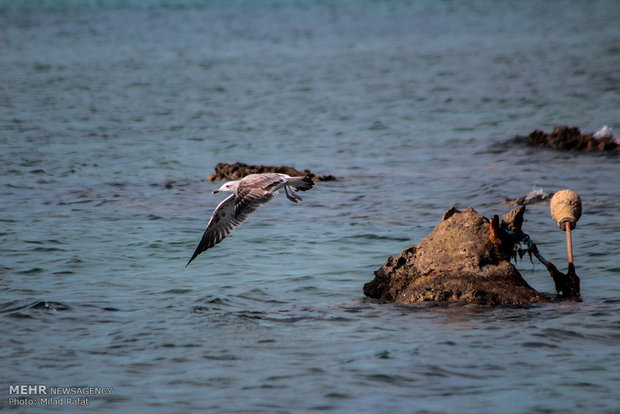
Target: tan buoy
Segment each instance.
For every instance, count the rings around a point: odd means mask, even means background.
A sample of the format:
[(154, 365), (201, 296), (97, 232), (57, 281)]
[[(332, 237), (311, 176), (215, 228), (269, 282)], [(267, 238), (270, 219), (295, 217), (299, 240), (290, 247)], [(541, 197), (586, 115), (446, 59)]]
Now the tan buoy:
[(581, 198), (573, 191), (565, 189), (555, 193), (550, 202), (550, 207), (551, 215), (558, 225), (560, 229), (566, 231), (568, 257), (569, 267), (573, 264), (572, 245), (570, 231), (574, 229), (578, 220), (581, 215)]

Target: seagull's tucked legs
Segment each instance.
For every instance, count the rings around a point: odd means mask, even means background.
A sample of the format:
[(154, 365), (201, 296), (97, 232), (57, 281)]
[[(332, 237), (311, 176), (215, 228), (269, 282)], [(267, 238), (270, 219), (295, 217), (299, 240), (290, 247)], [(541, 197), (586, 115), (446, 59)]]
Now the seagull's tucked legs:
[(302, 201), (302, 198), (294, 192), (295, 191), (291, 189), (289, 194), (289, 189), (288, 191), (289, 186), (288, 185), (284, 185), (284, 188), (287, 199), (295, 203), (297, 203), (299, 199), (299, 201)]

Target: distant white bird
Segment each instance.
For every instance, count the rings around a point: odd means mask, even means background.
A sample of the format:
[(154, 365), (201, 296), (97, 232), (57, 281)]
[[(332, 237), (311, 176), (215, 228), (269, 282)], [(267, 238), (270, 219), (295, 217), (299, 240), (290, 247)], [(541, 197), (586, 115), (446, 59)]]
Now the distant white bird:
[(305, 191), (309, 190), (315, 185), (310, 177), (292, 177), (286, 174), (274, 173), (265, 173), (261, 174), (251, 174), (239, 180), (226, 182), (212, 194), (220, 192), (234, 192), (217, 206), (211, 217), (201, 240), (186, 267), (201, 253), (219, 243), (244, 221), (248, 216), (262, 205), (273, 199), (281, 188), (285, 189), (286, 196), (289, 200), (296, 203), (303, 199), (294, 192), (298, 190)]

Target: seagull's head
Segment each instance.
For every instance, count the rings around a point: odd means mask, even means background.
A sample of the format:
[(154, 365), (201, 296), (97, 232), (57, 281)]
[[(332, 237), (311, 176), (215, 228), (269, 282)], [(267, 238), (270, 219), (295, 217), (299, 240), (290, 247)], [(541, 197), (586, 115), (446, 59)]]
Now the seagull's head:
[(217, 189), (213, 191), (213, 195), (219, 192), (232, 192), (236, 191), (239, 181), (238, 180), (236, 181), (231, 181), (227, 182), (221, 186)]

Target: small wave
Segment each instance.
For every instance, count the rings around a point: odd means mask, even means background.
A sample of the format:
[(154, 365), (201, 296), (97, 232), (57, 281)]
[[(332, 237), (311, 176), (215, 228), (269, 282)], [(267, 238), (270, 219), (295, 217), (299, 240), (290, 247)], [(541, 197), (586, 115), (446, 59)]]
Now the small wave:
[(207, 313), (212, 310), (210, 309), (212, 308), (205, 306), (193, 306), (192, 309), (192, 313), (203, 314), (203, 313)]
[[(12, 189), (29, 190), (34, 190), (35, 188), (36, 187), (25, 185), (17, 185), (9, 183), (6, 183), (5, 186)], [(9, 171), (10, 174), (10, 172), (19, 173), (18, 171)]]
[(222, 307), (230, 306), (232, 302), (228, 298), (212, 297), (207, 297), (197, 301), (202, 304), (192, 306), (191, 311), (192, 313), (201, 314), (205, 314), (210, 313), (213, 311), (220, 311)]
[(416, 380), (413, 378), (398, 374), (373, 373), (374, 374), (368, 374), (362, 375), (363, 378), (374, 384), (377, 383), (382, 383), (390, 385), (406, 385), (414, 383)]
[(161, 292), (164, 294), (180, 294), (189, 293), (193, 291), (193, 289), (187, 289), (173, 288), (175, 289), (171, 289)]
[(46, 252), (65, 251), (67, 250), (55, 247), (35, 247), (31, 249), (28, 251), (33, 252)]
[[(231, 303), (230, 299), (225, 297), (221, 297), (210, 295), (203, 298), (196, 300), (196, 302), (205, 304), (210, 305), (230, 305)], [(201, 307), (201, 305), (197, 305), (196, 307)]]
[(30, 240), (24, 239), (23, 242), (30, 244), (66, 244), (65, 242), (57, 240), (58, 239), (40, 240)]
[(21, 271), (16, 273), (21, 274), (34, 274), (39, 273), (43, 271), (43, 269), (38, 267), (36, 267)]
[(540, 335), (555, 341), (568, 340), (576, 338), (582, 339), (586, 338), (584, 334), (575, 330), (559, 328), (548, 328), (543, 330), (543, 333)]
[(202, 356), (203, 359), (219, 361), (232, 361), (239, 360), (240, 358), (234, 355), (225, 353), (215, 354), (211, 353), (207, 353)]
[(558, 346), (556, 345), (543, 342), (532, 341), (529, 341), (521, 343), (521, 346), (525, 348), (558, 348)]
[(353, 235), (340, 238), (339, 240), (356, 240), (360, 239), (369, 240), (385, 240), (403, 242), (409, 241), (411, 239), (400, 237), (380, 235), (371, 233), (364, 233), (362, 234)]
[(387, 125), (380, 121), (375, 121), (369, 128), (368, 126), (368, 130), (374, 131), (378, 131), (387, 130), (390, 128)]
[(60, 302), (37, 300), (25, 300), (21, 300), (8, 302), (0, 305), (0, 314), (13, 314), (32, 309), (50, 311), (62, 311), (70, 309), (72, 308), (70, 306)]
[(483, 154), (501, 154), (510, 150), (517, 149), (527, 149), (531, 150), (531, 147), (527, 147), (527, 136), (520, 136), (518, 135), (511, 138), (502, 140), (496, 141), (484, 148), (476, 152), (476, 155)]
[(63, 201), (57, 203), (57, 205), (62, 206), (69, 205), (86, 204), (94, 202), (96, 200), (90, 199), (85, 199), (81, 200), (65, 202)]

